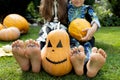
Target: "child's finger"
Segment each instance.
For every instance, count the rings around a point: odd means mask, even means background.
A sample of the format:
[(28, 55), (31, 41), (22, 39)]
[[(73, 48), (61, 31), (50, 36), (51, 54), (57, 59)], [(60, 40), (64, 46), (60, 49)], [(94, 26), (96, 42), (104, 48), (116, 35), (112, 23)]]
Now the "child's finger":
[(88, 31), (89, 29), (90, 28), (86, 28), (81, 31), (85, 32), (83, 31)]

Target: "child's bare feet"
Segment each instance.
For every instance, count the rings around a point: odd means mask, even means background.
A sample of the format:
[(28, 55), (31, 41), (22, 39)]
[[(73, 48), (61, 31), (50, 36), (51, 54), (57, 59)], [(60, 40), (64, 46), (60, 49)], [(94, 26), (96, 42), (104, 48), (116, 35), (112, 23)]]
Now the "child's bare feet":
[(78, 46), (80, 47), (76, 48), (77, 47), (73, 48), (73, 50), (71, 50), (71, 61), (76, 74), (79, 75), (83, 75), (83, 71), (84, 65), (85, 55), (83, 46)]
[(101, 68), (104, 64), (106, 60), (106, 54), (104, 50), (102, 49), (98, 49), (98, 51), (96, 47), (93, 47), (92, 49), (92, 53), (90, 57), (90, 59), (87, 64), (87, 75), (88, 77), (92, 77), (96, 76), (97, 73)]
[(29, 65), (29, 60), (30, 59), (26, 58), (24, 51), (25, 52), (24, 46), (24, 42), (22, 40), (18, 40), (12, 43), (12, 49), (13, 55), (20, 66), (23, 71), (28, 71), (30, 66)]
[(41, 57), (40, 50), (40, 46), (36, 41), (32, 40), (28, 40), (26, 41), (25, 42), (26, 48), (25, 49), (25, 53), (26, 55), (30, 60), (32, 67), (32, 71), (35, 72), (39, 72), (41, 68)]

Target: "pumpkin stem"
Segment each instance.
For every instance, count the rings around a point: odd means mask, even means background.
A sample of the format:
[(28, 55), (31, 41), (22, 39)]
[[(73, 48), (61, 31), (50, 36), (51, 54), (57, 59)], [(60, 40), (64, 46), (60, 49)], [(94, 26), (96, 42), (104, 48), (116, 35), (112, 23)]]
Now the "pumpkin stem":
[(58, 22), (57, 27), (57, 29), (60, 29), (60, 22)]
[(3, 27), (3, 28), (7, 28), (7, 26), (3, 24), (2, 23)]

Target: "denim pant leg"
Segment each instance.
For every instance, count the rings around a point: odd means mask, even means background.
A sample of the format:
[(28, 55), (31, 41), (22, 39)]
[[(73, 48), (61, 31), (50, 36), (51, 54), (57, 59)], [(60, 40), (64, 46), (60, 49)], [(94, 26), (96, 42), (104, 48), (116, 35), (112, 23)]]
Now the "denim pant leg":
[(87, 66), (86, 68), (87, 63), (90, 58), (92, 46), (90, 43), (91, 42), (86, 42), (84, 45), (85, 55), (86, 53), (86, 58), (84, 64), (84, 71), (85, 75), (87, 71)]
[(91, 42), (86, 42), (84, 45), (85, 55), (86, 53), (86, 58), (85, 62), (89, 60), (91, 52), (92, 46), (90, 43)]

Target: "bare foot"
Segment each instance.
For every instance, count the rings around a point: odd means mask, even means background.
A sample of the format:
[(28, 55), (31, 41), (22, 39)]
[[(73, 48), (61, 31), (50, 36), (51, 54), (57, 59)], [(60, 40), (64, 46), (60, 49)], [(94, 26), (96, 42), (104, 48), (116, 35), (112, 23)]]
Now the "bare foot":
[(18, 40), (12, 43), (12, 49), (13, 55), (20, 66), (23, 71), (28, 71), (30, 66), (29, 65), (29, 59), (27, 58), (26, 57), (24, 53), (25, 49), (24, 51), (24, 42), (22, 40)]
[(87, 76), (90, 77), (95, 77), (98, 72), (104, 64), (106, 60), (107, 55), (106, 54), (104, 50), (102, 49), (98, 49), (95, 47), (92, 48), (92, 53), (90, 57), (90, 59), (87, 64)]
[(81, 76), (81, 74), (82, 76), (84, 72), (83, 71), (84, 65), (85, 55), (83, 46), (79, 46), (77, 49), (76, 47), (71, 50), (71, 61), (76, 74)]
[(25, 41), (26, 48), (25, 51), (26, 56), (29, 58), (32, 66), (32, 71), (37, 73), (40, 72), (41, 66), (41, 56), (40, 52), (41, 54), (40, 50), (40, 46), (36, 41), (32, 40), (29, 40)]

